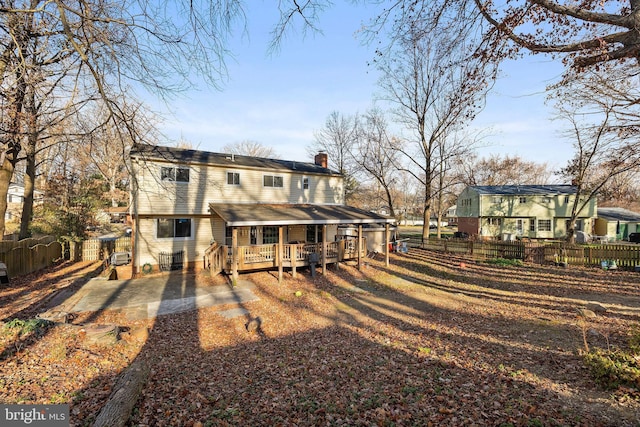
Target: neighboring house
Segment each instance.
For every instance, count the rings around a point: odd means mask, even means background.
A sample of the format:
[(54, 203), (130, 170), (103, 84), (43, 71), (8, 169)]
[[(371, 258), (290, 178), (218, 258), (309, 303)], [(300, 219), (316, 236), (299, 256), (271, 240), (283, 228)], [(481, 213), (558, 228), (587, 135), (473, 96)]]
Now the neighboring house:
[(105, 224), (110, 223), (128, 223), (129, 207), (123, 206), (119, 206), (117, 207), (109, 207), (101, 209), (96, 216), (96, 220), (101, 223)]
[[(576, 187), (568, 185), (509, 185), (505, 186), (470, 186), (464, 189), (457, 199), (458, 230), (482, 237), (500, 237), (504, 239), (512, 239), (518, 237), (541, 238), (562, 238), (566, 236), (572, 207), (576, 196)], [(579, 214), (576, 223), (576, 231), (584, 231), (592, 235), (596, 212), (596, 200), (592, 199)]]
[(595, 235), (600, 236), (606, 236), (607, 240), (611, 241), (628, 239), (629, 233), (640, 232), (640, 214), (626, 209), (615, 207), (598, 207), (597, 212), (598, 217), (595, 222)]
[[(133, 148), (130, 155), (133, 170), (131, 211), (133, 224), (134, 268), (159, 265), (161, 252), (172, 253), (183, 251), (185, 263), (202, 265), (205, 253), (217, 246), (233, 248), (235, 258), (240, 248), (242, 260), (247, 261), (251, 257), (264, 261), (260, 265), (268, 267), (273, 255), (272, 246), (281, 243), (301, 245), (306, 243), (333, 242), (338, 238), (338, 225), (389, 224), (393, 219), (344, 205), (344, 177), (327, 167), (327, 156), (324, 152), (316, 155), (314, 163), (261, 158), (157, 146), (140, 145)], [(292, 250), (307, 250), (301, 246)]]
[[(7, 210), (5, 214), (5, 221), (17, 220), (19, 221), (21, 217), (24, 200), (24, 185), (16, 183), (11, 183), (9, 186), (7, 196)], [(43, 191), (34, 190), (34, 206), (42, 202), (44, 195)]]
[(457, 217), (457, 207), (458, 206), (454, 205), (452, 206), (446, 210), (445, 217), (446, 222), (447, 220), (448, 225), (456, 225), (458, 220)]

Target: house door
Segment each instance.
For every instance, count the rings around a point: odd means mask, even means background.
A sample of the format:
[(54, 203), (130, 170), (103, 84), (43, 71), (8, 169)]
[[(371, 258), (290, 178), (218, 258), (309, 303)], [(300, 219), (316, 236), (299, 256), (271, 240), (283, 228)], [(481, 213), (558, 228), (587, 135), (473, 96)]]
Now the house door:
[(322, 242), (322, 236), (323, 230), (322, 226), (313, 225), (309, 225), (308, 227), (307, 225), (307, 230), (306, 239), (307, 243), (315, 243)]
[(518, 235), (522, 235), (523, 234), (524, 226), (524, 220), (522, 219), (517, 219), (516, 222), (516, 232)]

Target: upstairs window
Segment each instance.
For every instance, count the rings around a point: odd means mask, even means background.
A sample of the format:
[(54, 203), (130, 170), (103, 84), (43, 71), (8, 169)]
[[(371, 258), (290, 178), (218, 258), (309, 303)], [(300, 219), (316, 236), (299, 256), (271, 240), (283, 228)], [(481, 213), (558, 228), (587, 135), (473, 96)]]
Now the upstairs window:
[(230, 185), (240, 185), (240, 176), (238, 172), (227, 172), (227, 184)]
[(519, 203), (521, 204), (525, 204), (527, 201), (526, 197), (519, 197)]
[(264, 175), (263, 178), (263, 186), (266, 187), (271, 187), (282, 188), (283, 186), (283, 177), (281, 176), (269, 175)]
[(498, 196), (494, 196), (493, 198), (492, 196), (492, 203), (497, 204), (503, 203), (502, 202), (502, 198)]
[(569, 204), (570, 198), (568, 195), (565, 195), (564, 199), (564, 203), (567, 204)]
[(541, 201), (543, 202), (541, 203), (550, 204), (552, 202), (552, 198), (547, 196), (543, 196), (545, 197), (542, 197)]
[(189, 168), (171, 167), (161, 167), (161, 181), (182, 182), (189, 182)]
[(302, 188), (306, 190), (307, 189), (309, 189), (309, 178), (307, 177), (303, 177), (302, 180)]

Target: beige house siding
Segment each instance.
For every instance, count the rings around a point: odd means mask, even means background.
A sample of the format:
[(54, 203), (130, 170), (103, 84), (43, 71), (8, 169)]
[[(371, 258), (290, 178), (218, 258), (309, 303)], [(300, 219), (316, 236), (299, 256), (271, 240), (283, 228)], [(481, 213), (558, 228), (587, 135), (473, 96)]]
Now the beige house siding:
[[(338, 176), (331, 176), (307, 174), (299, 174), (283, 171), (273, 171), (269, 172), (244, 168), (226, 168), (202, 165), (189, 165), (189, 182), (161, 181), (160, 176), (161, 167), (183, 167), (174, 163), (151, 161), (147, 161), (143, 166), (134, 162), (139, 190), (134, 195), (137, 199), (137, 208), (140, 215), (156, 213), (163, 215), (208, 214), (209, 203), (218, 203), (231, 200), (235, 203), (293, 203), (344, 204), (342, 178)], [(263, 180), (265, 175), (282, 177), (283, 187), (264, 187)], [(239, 174), (240, 185), (227, 184), (227, 172)], [(303, 189), (303, 178), (308, 178), (309, 189)]]
[(184, 216), (191, 219), (191, 231), (192, 237), (175, 239), (171, 238), (166, 239), (157, 237), (157, 221), (158, 217), (150, 218), (140, 218), (138, 222), (137, 244), (137, 253), (136, 265), (141, 266), (147, 263), (154, 265), (159, 264), (159, 256), (160, 252), (167, 252), (174, 253), (180, 251), (184, 251), (184, 262), (202, 262), (205, 251), (209, 245), (211, 240), (211, 224), (208, 216), (202, 217), (192, 217)]

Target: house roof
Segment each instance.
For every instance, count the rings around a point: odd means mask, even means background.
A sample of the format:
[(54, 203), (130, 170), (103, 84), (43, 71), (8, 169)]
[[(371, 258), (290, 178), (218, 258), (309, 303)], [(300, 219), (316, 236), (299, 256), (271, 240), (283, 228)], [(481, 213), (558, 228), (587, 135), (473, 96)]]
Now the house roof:
[(343, 205), (278, 204), (209, 204), (210, 211), (224, 220), (227, 226), (286, 225), (294, 225), (357, 224), (390, 223), (395, 222), (395, 219), (373, 213), (356, 208)]
[(615, 207), (597, 207), (597, 217), (610, 221), (635, 222), (640, 222), (640, 214), (623, 208)]
[(340, 175), (339, 173), (328, 168), (324, 168), (314, 163), (288, 160), (273, 159), (203, 151), (162, 146), (158, 146), (143, 144), (138, 144), (131, 149), (130, 157), (145, 160), (157, 160), (161, 161), (222, 166), (230, 168), (239, 167), (288, 171), (294, 171), (298, 173), (306, 173), (332, 175)]
[(576, 186), (568, 185), (505, 185), (501, 186), (470, 186), (470, 188), (476, 190), (479, 194), (488, 195), (542, 195), (565, 194), (575, 194), (577, 190)]

